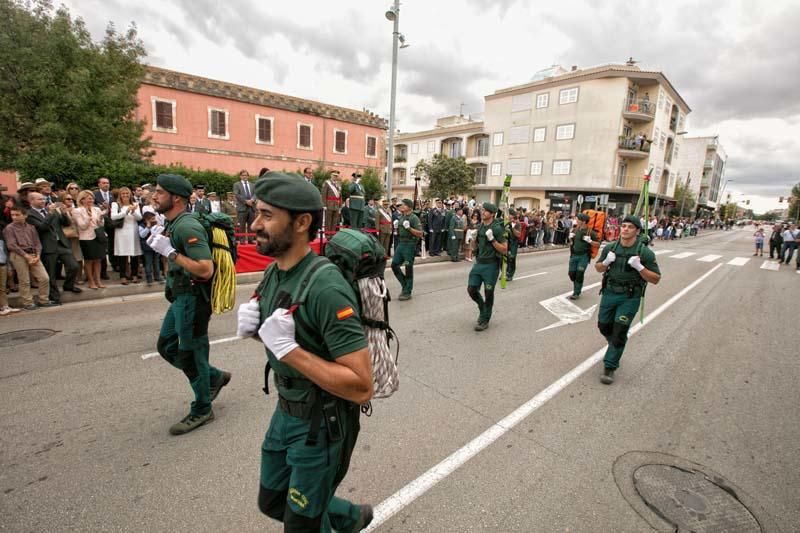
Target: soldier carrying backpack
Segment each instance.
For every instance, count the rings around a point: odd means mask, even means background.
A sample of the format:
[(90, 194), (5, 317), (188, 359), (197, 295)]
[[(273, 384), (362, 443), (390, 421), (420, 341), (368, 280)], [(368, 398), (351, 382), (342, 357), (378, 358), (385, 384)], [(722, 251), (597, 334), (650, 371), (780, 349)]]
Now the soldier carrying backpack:
[(279, 396), (277, 406), (262, 444), (259, 507), (264, 514), (283, 523), (286, 531), (312, 531), (323, 530), (360, 531), (372, 521), (372, 506), (354, 504), (333, 495), (346, 474), (359, 431), (360, 406), (369, 402), (373, 395), (373, 372), (367, 338), (360, 315), (359, 296), (341, 270), (311, 250), (310, 243), (316, 236), (322, 221), (323, 208), (318, 189), (293, 175), (271, 172), (255, 184), (256, 217), (251, 227), (256, 234), (258, 253), (275, 258), (252, 300), (239, 308), (237, 334), (241, 337), (252, 337), (263, 342)]

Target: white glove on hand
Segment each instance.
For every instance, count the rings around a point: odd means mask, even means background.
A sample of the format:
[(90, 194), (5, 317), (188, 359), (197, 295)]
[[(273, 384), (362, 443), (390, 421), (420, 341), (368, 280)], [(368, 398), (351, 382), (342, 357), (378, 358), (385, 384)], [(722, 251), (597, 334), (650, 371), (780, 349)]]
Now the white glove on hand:
[(411, 226), (409, 221), (408, 220), (404, 220), (406, 221), (403, 221), (403, 226), (405, 229), (409, 229), (410, 227)]
[(613, 263), (616, 259), (616, 255), (613, 251), (609, 251), (606, 257), (602, 262), (603, 265), (607, 267), (608, 266)]
[(492, 229), (487, 229), (485, 233), (485, 235), (488, 241), (491, 242), (494, 240), (494, 237)]
[(150, 247), (156, 252), (165, 257), (168, 257), (172, 253), (176, 251), (174, 247), (173, 248), (170, 242), (170, 239), (160, 234), (153, 235), (151, 230), (151, 236), (147, 242)]
[(397, 229), (399, 224), (399, 220), (394, 220), (393, 223), (394, 228)]
[(592, 242), (592, 240), (590, 236), (587, 235), (582, 238), (582, 240), (585, 242), (591, 244)]
[(575, 233), (570, 232), (569, 235), (569, 239), (574, 239), (575, 235)]
[(640, 272), (645, 268), (641, 262), (641, 260), (639, 256), (633, 256), (629, 258), (628, 263), (631, 267)]
[(279, 360), (299, 346), (295, 340), (295, 323), (292, 314), (286, 309), (279, 308), (275, 310), (271, 316), (267, 318), (258, 330), (258, 334), (261, 339), (274, 356)]
[(258, 302), (254, 297), (249, 302), (241, 304), (237, 312), (238, 321), (237, 330), (237, 337), (242, 338), (248, 338), (254, 336), (259, 328), (260, 322), (260, 312)]

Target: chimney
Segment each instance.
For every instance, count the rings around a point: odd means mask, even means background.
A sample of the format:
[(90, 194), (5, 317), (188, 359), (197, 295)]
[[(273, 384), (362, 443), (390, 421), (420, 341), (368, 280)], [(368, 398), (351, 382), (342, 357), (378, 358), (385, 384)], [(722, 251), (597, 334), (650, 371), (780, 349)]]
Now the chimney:
[(573, 65), (571, 68), (571, 70), (572, 72), (577, 71), (578, 67), (577, 65)]

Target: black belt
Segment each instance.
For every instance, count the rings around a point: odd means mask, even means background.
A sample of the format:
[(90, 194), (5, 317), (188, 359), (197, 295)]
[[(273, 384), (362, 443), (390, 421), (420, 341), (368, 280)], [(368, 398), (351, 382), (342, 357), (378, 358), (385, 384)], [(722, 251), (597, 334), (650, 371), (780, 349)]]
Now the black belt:
[(288, 400), (281, 396), (278, 397), (278, 404), (281, 409), (290, 415), (305, 420), (309, 420), (311, 417), (312, 409), (313, 405), (307, 402), (293, 401)]

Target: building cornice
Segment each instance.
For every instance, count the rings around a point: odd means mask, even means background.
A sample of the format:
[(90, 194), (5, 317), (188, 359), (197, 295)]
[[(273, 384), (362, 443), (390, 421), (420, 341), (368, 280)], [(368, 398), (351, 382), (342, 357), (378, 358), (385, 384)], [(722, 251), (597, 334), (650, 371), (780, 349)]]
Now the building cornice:
[(399, 142), (428, 137), (447, 137), (453, 134), (466, 133), (485, 133), (483, 129), (484, 122), (472, 122), (469, 123), (437, 128), (416, 132), (401, 133), (395, 136), (395, 145)]
[(360, 111), (253, 88), (147, 65), (142, 83), (167, 88), (233, 100), (256, 105), (264, 106), (333, 119), (345, 122), (383, 129), (387, 129), (387, 121), (374, 113)]

